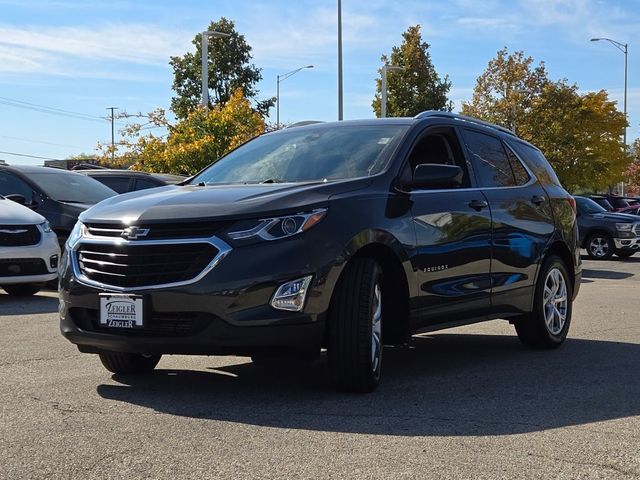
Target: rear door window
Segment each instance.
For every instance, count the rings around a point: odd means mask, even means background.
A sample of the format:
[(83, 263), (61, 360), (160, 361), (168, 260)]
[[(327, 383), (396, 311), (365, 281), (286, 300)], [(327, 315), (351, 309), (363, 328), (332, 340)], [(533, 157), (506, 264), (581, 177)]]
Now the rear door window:
[(530, 176), (526, 169), (521, 162), (514, 152), (507, 146), (505, 146), (505, 150), (509, 159), (510, 164), (515, 178), (516, 184), (520, 186), (527, 184), (530, 180)]
[(143, 179), (136, 179), (136, 185), (135, 190), (142, 190), (151, 188), (155, 188), (159, 186), (157, 183), (149, 180)]
[(464, 133), (465, 139), (480, 185), (484, 187), (507, 187), (517, 185), (507, 154), (500, 139), (489, 135), (472, 130), (465, 129)]
[(130, 185), (131, 181), (130, 178), (121, 176), (94, 176), (94, 178), (110, 188), (120, 194), (125, 193), (130, 191)]

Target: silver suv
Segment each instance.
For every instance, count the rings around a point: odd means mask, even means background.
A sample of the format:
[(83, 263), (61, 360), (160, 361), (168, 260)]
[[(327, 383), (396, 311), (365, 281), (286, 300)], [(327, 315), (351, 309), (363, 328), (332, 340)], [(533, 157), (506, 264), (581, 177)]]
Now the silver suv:
[(46, 282), (56, 279), (60, 252), (57, 237), (50, 227), (45, 218), (26, 207), (15, 202), (0, 196), (0, 285), (9, 295), (26, 296), (33, 295), (39, 291)]

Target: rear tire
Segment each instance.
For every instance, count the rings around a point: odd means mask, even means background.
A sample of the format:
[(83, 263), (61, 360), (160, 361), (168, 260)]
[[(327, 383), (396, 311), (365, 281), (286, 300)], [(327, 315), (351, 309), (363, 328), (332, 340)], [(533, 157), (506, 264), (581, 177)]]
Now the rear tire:
[(149, 373), (154, 370), (161, 358), (161, 355), (148, 355), (148, 356), (136, 354), (116, 352), (103, 352), (98, 355), (104, 367), (111, 372), (117, 374), (142, 374)]
[(333, 294), (329, 313), (327, 353), (330, 377), (334, 385), (339, 389), (354, 392), (364, 393), (373, 391), (378, 386), (381, 376), (383, 350), (382, 337), (383, 320), (382, 316), (384, 292), (382, 269), (375, 260), (367, 258), (354, 258), (345, 268)]
[(617, 252), (616, 250), (616, 255), (620, 258), (629, 258), (633, 256), (637, 251), (635, 250), (618, 250)]
[(586, 243), (586, 249), (589, 257), (593, 259), (603, 260), (608, 259), (614, 254), (614, 243), (610, 235), (603, 233), (595, 233), (590, 235)]
[(560, 257), (553, 255), (544, 260), (539, 276), (534, 296), (533, 312), (515, 322), (515, 328), (520, 341), (525, 345), (532, 348), (543, 349), (558, 348), (566, 338), (570, 326), (572, 311), (572, 285), (565, 265)]
[(2, 287), (9, 295), (13, 296), (24, 297), (33, 296), (41, 290), (43, 286), (42, 284), (18, 284), (14, 285), (7, 285)]

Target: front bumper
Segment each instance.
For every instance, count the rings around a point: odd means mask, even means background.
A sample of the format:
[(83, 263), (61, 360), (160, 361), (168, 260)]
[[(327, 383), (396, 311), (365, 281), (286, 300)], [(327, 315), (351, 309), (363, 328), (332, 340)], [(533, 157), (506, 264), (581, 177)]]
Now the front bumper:
[(36, 245), (28, 246), (4, 247), (0, 248), (0, 261), (21, 260), (41, 260), (45, 263), (46, 270), (41, 273), (33, 275), (0, 275), (0, 285), (7, 285), (33, 283), (44, 283), (56, 279), (58, 275), (58, 263), (60, 256), (60, 251), (57, 236), (52, 232), (42, 234), (41, 241)]
[(618, 238), (614, 238), (615, 248), (619, 250), (640, 250), (640, 237), (636, 237), (634, 238), (623, 238), (625, 239)]
[[(197, 281), (182, 285), (128, 290), (127, 294), (134, 294), (143, 296), (145, 316), (145, 327), (139, 330), (109, 330), (99, 324), (99, 293), (117, 293), (117, 290), (88, 284), (74, 274), (74, 262), (69, 260), (69, 253), (65, 252), (61, 264), (60, 287), (60, 326), (62, 334), (83, 352), (94, 353), (104, 350), (148, 354), (231, 354), (246, 355), (258, 351), (277, 349), (319, 349), (323, 343), (326, 317), (332, 292), (339, 273), (334, 249), (328, 248), (309, 254), (315, 241), (313, 234), (302, 238), (252, 245), (249, 251), (243, 247), (230, 250), (218, 264)], [(279, 311), (269, 306), (270, 300), (280, 284), (307, 275), (314, 275), (302, 312)]]

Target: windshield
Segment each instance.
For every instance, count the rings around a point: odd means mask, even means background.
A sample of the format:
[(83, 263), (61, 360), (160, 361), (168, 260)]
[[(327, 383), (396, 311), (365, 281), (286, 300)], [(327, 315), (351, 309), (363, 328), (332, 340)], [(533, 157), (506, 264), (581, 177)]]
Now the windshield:
[(49, 173), (29, 173), (29, 178), (39, 186), (47, 196), (54, 200), (64, 202), (73, 203), (94, 204), (112, 196), (116, 195), (116, 192), (97, 181), (89, 177), (80, 174), (55, 172)]
[(328, 127), (322, 126), (294, 128), (260, 136), (235, 150), (192, 179), (191, 184), (250, 183), (268, 183), (318, 181), (364, 177), (380, 173), (386, 166), (392, 152), (402, 135), (409, 127), (404, 125), (373, 125), (355, 126), (337, 125)]
[(577, 205), (578, 211), (581, 213), (591, 214), (594, 213), (606, 213), (607, 211), (606, 209), (599, 205), (593, 200), (582, 197), (575, 197)]

